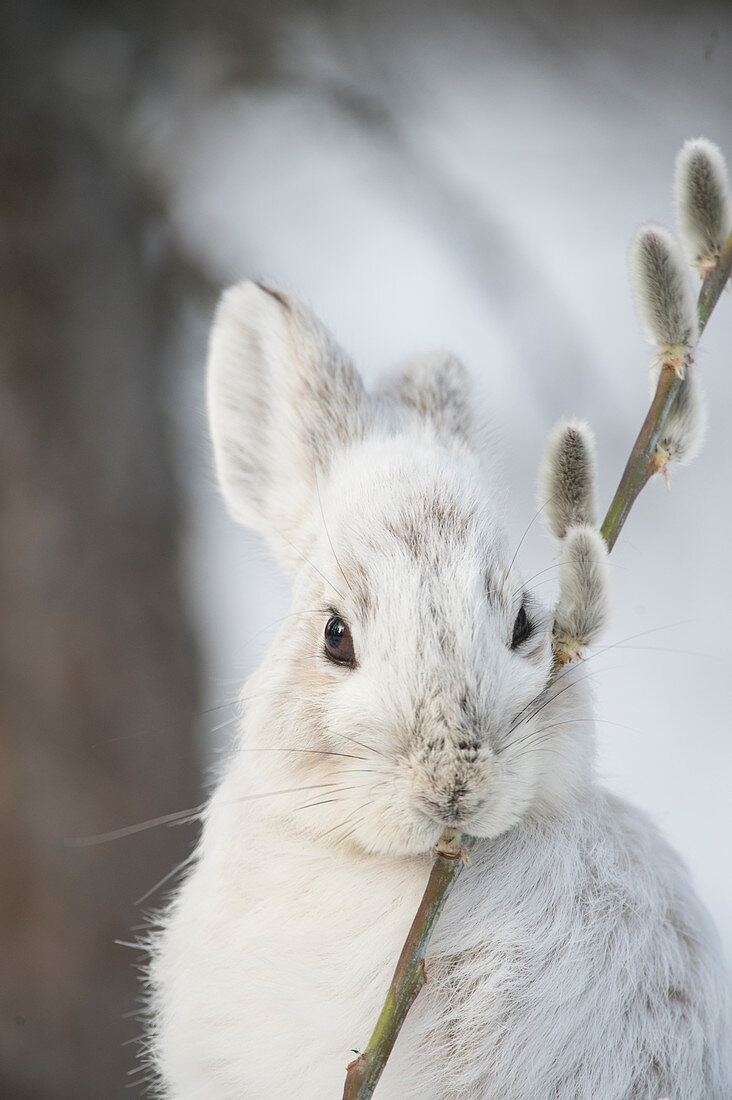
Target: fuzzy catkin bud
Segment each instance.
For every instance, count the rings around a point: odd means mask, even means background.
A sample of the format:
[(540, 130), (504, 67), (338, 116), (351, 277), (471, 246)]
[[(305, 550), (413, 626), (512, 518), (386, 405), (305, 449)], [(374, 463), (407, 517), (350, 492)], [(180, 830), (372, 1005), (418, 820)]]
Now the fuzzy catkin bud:
[(558, 539), (563, 539), (570, 527), (586, 524), (594, 526), (596, 521), (594, 439), (588, 424), (575, 419), (562, 420), (556, 424), (548, 438), (539, 478), (539, 504), (543, 511), (546, 525), (551, 534)]
[(703, 138), (686, 141), (676, 158), (674, 192), (678, 225), (690, 262), (704, 270), (714, 265), (722, 250), (732, 227), (725, 160), (719, 148), (713, 143)]
[[(706, 426), (706, 403), (696, 366), (689, 366), (666, 419), (656, 450), (656, 460), (659, 472), (667, 472), (668, 466), (674, 462), (684, 465), (690, 463), (698, 454), (702, 447)], [(659, 363), (652, 367), (650, 374), (651, 394), (655, 392), (661, 368)]]
[(560, 585), (560, 598), (555, 612), (554, 627), (555, 636), (570, 649), (573, 642), (578, 647), (586, 645), (595, 640), (607, 622), (609, 610), (608, 554), (606, 545), (600, 533), (593, 527), (584, 525), (571, 528), (562, 543), (559, 569)]
[(649, 342), (659, 347), (661, 355), (677, 363), (682, 361), (696, 342), (698, 333), (697, 308), (689, 277), (679, 246), (670, 232), (661, 226), (649, 225), (640, 229), (634, 237), (630, 251), (630, 272), (639, 316)]

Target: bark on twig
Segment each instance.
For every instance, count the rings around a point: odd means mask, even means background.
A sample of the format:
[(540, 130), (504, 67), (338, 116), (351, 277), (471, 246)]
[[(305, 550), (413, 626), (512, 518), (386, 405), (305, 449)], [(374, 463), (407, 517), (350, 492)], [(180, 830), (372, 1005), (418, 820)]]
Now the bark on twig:
[(453, 830), (446, 830), (436, 847), (437, 857), (431, 871), (426, 889), (401, 953), (381, 1012), (368, 1045), (348, 1067), (343, 1100), (367, 1100), (373, 1093), (409, 1009), (426, 980), (424, 957), (432, 933), (446, 901), (467, 859), (467, 853), (474, 842), (474, 838), (462, 837)]
[[(674, 364), (665, 363), (659, 377), (656, 393), (629, 457), (619, 485), (601, 527), (601, 531), (609, 550), (613, 548), (619, 533), (638, 495), (657, 470), (655, 458), (656, 448), (669, 412), (684, 379), (677, 374)], [(703, 331), (714, 307), (729, 278), (732, 267), (732, 233), (717, 263), (704, 278), (698, 301), (699, 337)]]

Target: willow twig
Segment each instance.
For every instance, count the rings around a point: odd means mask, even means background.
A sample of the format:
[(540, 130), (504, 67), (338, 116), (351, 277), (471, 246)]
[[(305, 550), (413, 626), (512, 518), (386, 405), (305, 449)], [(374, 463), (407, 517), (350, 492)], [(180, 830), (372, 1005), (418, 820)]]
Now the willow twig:
[(475, 840), (448, 829), (443, 834), (436, 848), (437, 857), (431, 871), (427, 886), (399, 958), (384, 1004), (368, 1045), (348, 1067), (343, 1100), (367, 1100), (373, 1093), (409, 1009), (426, 980), (424, 960), (428, 943), (446, 901), (467, 859), (467, 853)]
[[(382, 1010), (367, 1046), (348, 1067), (342, 1100), (368, 1100), (373, 1094), (410, 1007), (427, 979), (425, 969), (425, 955), (432, 933), (446, 901), (466, 861), (466, 854), (476, 840), (447, 829), (437, 846), (437, 857), (431, 871), (426, 889), (401, 953)], [(674, 363), (663, 363), (655, 395), (632, 450), (621, 479), (600, 530), (609, 550), (613, 547), (632, 506), (643, 488), (657, 470), (656, 449), (666, 419), (683, 381)], [(697, 304), (700, 337), (729, 277), (732, 266), (732, 233), (715, 265), (704, 277)]]
[[(646, 484), (657, 471), (656, 448), (667, 417), (683, 381), (674, 364), (669, 362), (663, 364), (653, 400), (631, 452), (621, 479), (600, 530), (610, 551), (614, 545), (633, 504)], [(709, 270), (703, 281), (697, 304), (700, 337), (729, 277), (732, 266), (732, 235), (731, 233), (715, 266)]]

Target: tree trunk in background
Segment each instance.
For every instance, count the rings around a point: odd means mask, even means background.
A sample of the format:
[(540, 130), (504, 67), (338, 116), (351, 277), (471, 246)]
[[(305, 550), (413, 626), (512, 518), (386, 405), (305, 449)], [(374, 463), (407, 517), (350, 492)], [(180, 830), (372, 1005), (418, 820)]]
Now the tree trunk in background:
[(147, 259), (143, 210), (126, 174), (78, 117), (59, 83), (53, 5), (9, 4), (4, 11), (0, 65), (3, 111), (0, 141), (0, 216), (5, 257), (0, 298), (0, 585), (2, 702), (0, 716), (0, 1093), (4, 1100), (129, 1097), (126, 1074), (135, 1066), (135, 1044), (122, 1045), (140, 1033), (138, 955), (114, 941), (134, 939), (159, 894), (139, 908), (133, 902), (185, 857), (194, 839), (191, 827), (153, 829), (127, 839), (85, 848), (65, 848), (64, 838), (92, 834), (192, 806), (199, 800), (193, 729), (196, 707), (196, 659), (179, 576), (180, 518), (161, 403), (161, 335), (166, 322), (160, 271)]

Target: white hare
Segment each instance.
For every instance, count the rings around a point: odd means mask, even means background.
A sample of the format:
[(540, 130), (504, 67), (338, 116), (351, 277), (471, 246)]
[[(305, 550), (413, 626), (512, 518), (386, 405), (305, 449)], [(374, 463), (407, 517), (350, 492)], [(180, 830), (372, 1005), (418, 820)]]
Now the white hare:
[(484, 478), (465, 378), (455, 359), (434, 356), (412, 363), (380, 393), (368, 394), (351, 363), (296, 298), (249, 283), (227, 290), (218, 309), (210, 346), (208, 400), (218, 474), (227, 504), (236, 519), (264, 533), (293, 582), (293, 605), (263, 663), (246, 685), (241, 737), (209, 806), (194, 865), (161, 923), (151, 963), (154, 1024), (151, 1045), (164, 1096), (184, 1100), (339, 1100), (352, 1048), (367, 1041), (432, 865), (430, 850), (447, 824), (479, 838), (440, 920), (427, 957), (427, 980), (404, 1025), (376, 1094), (382, 1100), (727, 1100), (732, 1096), (726, 979), (716, 936), (677, 858), (643, 815), (598, 786), (593, 775), (594, 734), (585, 672), (568, 665), (550, 685), (552, 616), (521, 581)]

